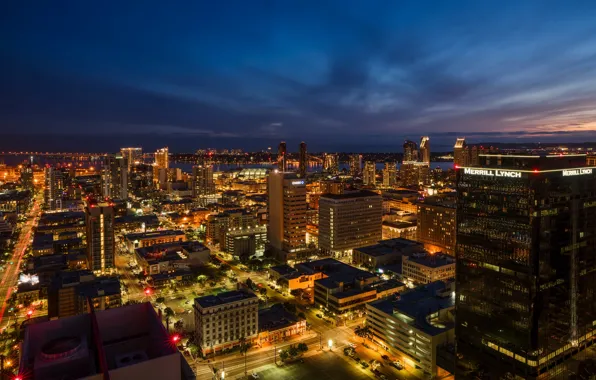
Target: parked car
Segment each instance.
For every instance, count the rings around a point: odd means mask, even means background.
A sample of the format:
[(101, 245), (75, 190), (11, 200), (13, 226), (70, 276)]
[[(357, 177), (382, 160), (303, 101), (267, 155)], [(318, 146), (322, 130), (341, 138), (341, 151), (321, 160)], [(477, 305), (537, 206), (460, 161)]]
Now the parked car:
[(401, 370), (404, 368), (402, 364), (400, 362), (396, 361), (395, 360), (392, 364), (396, 369)]
[(389, 361), (391, 359), (386, 355), (382, 355), (382, 358), (385, 360)]

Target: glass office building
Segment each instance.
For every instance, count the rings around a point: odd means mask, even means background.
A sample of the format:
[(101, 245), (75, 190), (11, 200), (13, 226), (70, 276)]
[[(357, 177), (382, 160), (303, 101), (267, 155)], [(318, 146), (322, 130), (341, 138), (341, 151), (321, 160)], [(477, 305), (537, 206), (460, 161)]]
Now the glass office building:
[(456, 285), (457, 378), (479, 378), (495, 379), (506, 378), (539, 379), (569, 378), (573, 357), (593, 343), (596, 321), (596, 187), (595, 168), (587, 167), (585, 155), (481, 155), (479, 167), (457, 167), (457, 204)]

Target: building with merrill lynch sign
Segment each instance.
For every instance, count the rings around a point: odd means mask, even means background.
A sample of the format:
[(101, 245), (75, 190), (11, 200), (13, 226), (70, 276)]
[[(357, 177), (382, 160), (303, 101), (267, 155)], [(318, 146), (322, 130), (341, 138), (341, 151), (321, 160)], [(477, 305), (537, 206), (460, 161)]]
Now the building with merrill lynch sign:
[[(596, 281), (596, 178), (584, 155), (541, 156), (501, 155), (479, 155), (479, 167), (457, 169), (456, 307), (457, 370), (482, 365), (491, 378), (566, 379), (578, 372), (577, 355), (583, 355), (596, 338), (596, 294), (593, 290)], [(467, 373), (456, 373), (457, 380), (469, 378)]]

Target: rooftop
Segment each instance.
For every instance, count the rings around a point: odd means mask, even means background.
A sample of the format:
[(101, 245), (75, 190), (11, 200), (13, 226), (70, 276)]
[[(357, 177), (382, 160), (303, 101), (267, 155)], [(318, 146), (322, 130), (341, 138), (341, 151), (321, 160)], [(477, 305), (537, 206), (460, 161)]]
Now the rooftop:
[[(28, 325), (26, 329), (19, 372), (25, 379), (72, 379), (95, 378), (99, 375), (109, 373), (113, 376), (124, 376), (123, 368), (129, 378), (160, 379), (165, 376), (169, 379), (188, 379), (192, 378), (188, 365), (171, 341), (170, 337), (150, 303), (146, 302), (107, 310)], [(159, 358), (159, 365), (155, 364), (151, 366), (151, 375), (146, 374), (148, 362)]]
[(272, 331), (285, 328), (295, 324), (300, 320), (298, 317), (284, 309), (282, 304), (275, 304), (268, 308), (259, 310), (258, 313), (258, 327), (259, 332), (266, 331)]
[(273, 266), (269, 268), (270, 271), (274, 271), (275, 272), (281, 276), (284, 276), (291, 273), (297, 272), (297, 269), (293, 268), (290, 266), (286, 264), (282, 264), (282, 265)]
[(184, 235), (184, 232), (180, 230), (157, 230), (159, 231), (154, 231), (139, 233), (133, 233), (125, 235), (125, 239), (130, 240), (128, 241), (143, 239), (157, 238), (160, 237), (171, 236)]
[(442, 281), (438, 281), (433, 283), (416, 288), (401, 294), (399, 301), (382, 300), (370, 303), (369, 306), (373, 307), (397, 318), (403, 319), (403, 315), (407, 316), (409, 324), (430, 335), (436, 335), (454, 327), (453, 321), (447, 321), (443, 320), (439, 323), (431, 323), (428, 317), (432, 314), (442, 310), (446, 310), (454, 308), (455, 302), (453, 283), (447, 283)]
[(448, 265), (455, 264), (455, 258), (451, 256), (438, 253), (436, 254), (431, 254), (422, 253), (409, 256), (405, 260), (420, 264), (430, 268), (436, 268)]
[(395, 238), (393, 239), (380, 240), (378, 244), (357, 248), (356, 250), (373, 257), (378, 257), (393, 254), (407, 254), (416, 251), (424, 252), (424, 247), (422, 243), (412, 240), (401, 238)]
[(417, 222), (402, 221), (383, 221), (382, 224), (383, 226), (387, 226), (400, 229), (403, 228), (408, 228), (415, 227), (417, 226)]
[(212, 295), (195, 298), (195, 303), (204, 308), (213, 307), (236, 302), (244, 300), (252, 299), (256, 299), (258, 297), (252, 292), (245, 289), (241, 290), (230, 291), (221, 293), (216, 295)]
[(341, 194), (332, 194), (330, 193), (322, 194), (320, 199), (322, 202), (325, 198), (333, 200), (340, 200), (355, 199), (369, 197), (380, 197), (380, 195), (374, 192), (365, 190), (359, 191), (347, 191)]

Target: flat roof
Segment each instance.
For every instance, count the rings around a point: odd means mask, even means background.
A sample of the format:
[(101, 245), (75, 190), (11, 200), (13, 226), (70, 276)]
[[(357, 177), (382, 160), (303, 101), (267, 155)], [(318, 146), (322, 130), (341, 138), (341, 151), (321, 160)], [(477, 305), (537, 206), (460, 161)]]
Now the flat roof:
[(366, 190), (356, 191), (352, 192), (348, 191), (341, 194), (337, 194), (327, 193), (321, 195), (320, 199), (326, 198), (334, 200), (338, 200), (353, 199), (369, 197), (381, 197), (378, 193)]
[(275, 272), (282, 276), (284, 276), (291, 273), (297, 272), (298, 270), (286, 264), (281, 264), (283, 265), (279, 265), (271, 267), (268, 269)]
[(406, 228), (415, 227), (417, 226), (417, 222), (402, 221), (384, 221), (383, 220), (382, 225), (397, 228)]
[(454, 327), (454, 322), (441, 322), (445, 327), (440, 327), (431, 324), (427, 321), (427, 317), (431, 314), (442, 310), (454, 308), (455, 304), (455, 297), (448, 293), (446, 297), (439, 297), (436, 293), (444, 290), (448, 290), (449, 286), (447, 282), (440, 281), (421, 286), (401, 294), (400, 299), (396, 301), (384, 300), (369, 303), (369, 306), (377, 309), (387, 314), (392, 315), (398, 318), (399, 314), (404, 314), (413, 319), (411, 325), (424, 332), (430, 335), (436, 335)]
[(356, 248), (355, 250), (374, 257), (378, 257), (387, 255), (392, 254), (402, 254), (401, 250), (408, 249), (413, 249), (420, 248), (421, 251), (423, 251), (423, 243), (412, 240), (401, 238), (396, 238), (392, 239), (381, 240), (378, 244), (362, 247)]
[(416, 263), (426, 266), (430, 268), (436, 268), (448, 265), (455, 264), (455, 258), (444, 254), (427, 254), (424, 256), (420, 256), (414, 255), (408, 256), (407, 260)]
[(184, 235), (184, 232), (180, 230), (160, 230), (156, 231), (152, 231), (148, 232), (136, 233), (127, 234), (123, 237), (128, 240), (134, 240), (152, 238), (167, 236), (171, 236)]
[(195, 298), (195, 302), (199, 305), (204, 308), (213, 307), (244, 300), (258, 298), (253, 292), (246, 290), (234, 290), (236, 291), (231, 291), (220, 293), (216, 295), (211, 295)]
[(258, 331), (272, 331), (289, 327), (300, 321), (300, 318), (284, 309), (282, 304), (276, 304), (264, 309), (258, 310)]

